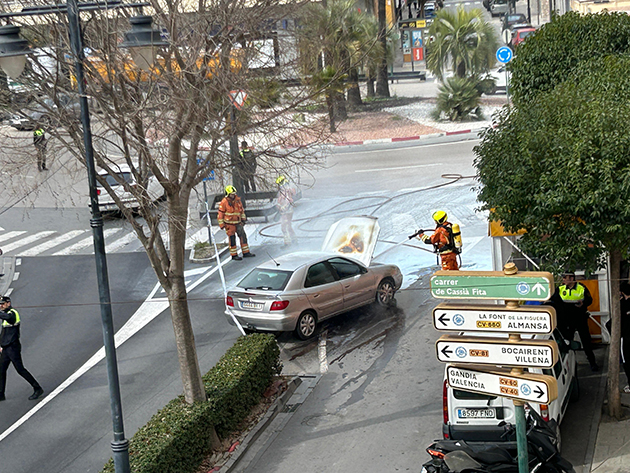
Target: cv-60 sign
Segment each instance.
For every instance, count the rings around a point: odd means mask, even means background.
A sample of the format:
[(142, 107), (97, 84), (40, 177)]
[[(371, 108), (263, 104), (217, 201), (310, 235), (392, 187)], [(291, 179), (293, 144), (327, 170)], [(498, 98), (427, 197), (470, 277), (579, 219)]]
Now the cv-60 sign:
[(558, 359), (557, 344), (551, 340), (523, 340), (515, 343), (505, 339), (465, 337), (445, 335), (436, 342), (437, 360), (444, 362), (486, 364), (502, 366), (552, 368)]
[(524, 401), (547, 404), (557, 398), (557, 383), (553, 376), (532, 373), (516, 374), (507, 371), (493, 370), (483, 367), (448, 365), (447, 371), (448, 384), (454, 388), (486, 394), (501, 396)]
[(555, 309), (549, 306), (508, 307), (504, 305), (487, 306), (470, 304), (466, 305), (461, 305), (441, 303), (433, 311), (433, 319), (434, 327), (440, 331), (478, 331), (504, 333), (538, 333), (542, 334), (551, 333), (555, 327)]
[(436, 271), (430, 281), (432, 296), (441, 299), (495, 299), (533, 301), (544, 301), (550, 298), (554, 290), (552, 274), (547, 272), (519, 272), (513, 275), (507, 275), (503, 272), (497, 271)]

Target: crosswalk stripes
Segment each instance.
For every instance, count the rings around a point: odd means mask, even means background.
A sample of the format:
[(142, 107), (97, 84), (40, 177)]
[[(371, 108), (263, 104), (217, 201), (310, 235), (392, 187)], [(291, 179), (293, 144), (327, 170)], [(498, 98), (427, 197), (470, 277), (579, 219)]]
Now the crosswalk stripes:
[(43, 231), (26, 237), (15, 242), (7, 244), (3, 246), (3, 253), (9, 253), (16, 249), (21, 247), (26, 246), (41, 239), (45, 238), (55, 233), (54, 231)]
[(58, 236), (36, 246), (24, 251), (20, 251), (20, 256), (35, 256), (62, 244), (77, 237), (78, 236), (84, 234), (88, 230), (74, 230)]
[[(59, 251), (52, 254), (56, 256), (61, 255), (68, 255), (76, 253), (84, 249), (93, 245), (93, 238), (91, 234), (87, 237), (74, 244)], [(115, 228), (103, 230), (105, 240), (110, 236), (118, 232), (120, 229)]]
[(11, 231), (4, 234), (0, 235), (0, 243), (10, 240), (19, 236), (27, 232), (25, 231)]

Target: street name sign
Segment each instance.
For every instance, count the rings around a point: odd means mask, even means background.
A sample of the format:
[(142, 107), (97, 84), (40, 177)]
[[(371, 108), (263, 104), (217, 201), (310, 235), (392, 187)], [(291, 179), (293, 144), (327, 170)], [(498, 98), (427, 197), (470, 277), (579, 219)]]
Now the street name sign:
[(537, 301), (545, 301), (550, 298), (554, 290), (553, 275), (548, 272), (519, 272), (513, 275), (508, 275), (500, 271), (451, 271), (439, 270), (432, 275), (430, 282), (432, 296), (439, 299), (491, 299)]
[(550, 306), (522, 306), (515, 308), (509, 308), (504, 305), (492, 305), (456, 304), (442, 303), (433, 309), (433, 325), (439, 331), (476, 331), (506, 333), (531, 334), (539, 333), (544, 334), (551, 333), (556, 325), (556, 316), (555, 309)]
[(524, 340), (512, 341), (500, 338), (487, 338), (465, 337), (449, 335), (443, 335), (436, 343), (436, 351), (438, 360), (442, 362), (487, 364), (510, 367), (552, 368), (558, 359), (558, 350), (556, 342), (551, 340)]
[(530, 402), (545, 404), (557, 399), (557, 381), (553, 376), (530, 373), (514, 374), (507, 371), (497, 370), (481, 367), (469, 366), (447, 365), (447, 372), (448, 384), (455, 389), (499, 396)]

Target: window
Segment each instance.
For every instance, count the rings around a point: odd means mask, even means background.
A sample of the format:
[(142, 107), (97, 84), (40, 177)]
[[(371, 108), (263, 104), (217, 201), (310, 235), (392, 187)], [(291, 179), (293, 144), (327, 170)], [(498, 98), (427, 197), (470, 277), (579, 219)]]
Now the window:
[(465, 391), (453, 388), (453, 394), (456, 399), (463, 400), (478, 400), (489, 401), (497, 398), (495, 396), (487, 395), (483, 394)]
[(342, 258), (333, 258), (328, 261), (337, 273), (340, 279), (344, 279), (352, 277), (362, 273), (363, 271), (361, 267), (357, 264), (346, 259)]
[(335, 281), (335, 277), (325, 262), (320, 262), (310, 267), (307, 274), (304, 286), (305, 288), (317, 286), (333, 282)]
[(290, 271), (282, 271), (270, 269), (262, 269), (256, 268), (249, 273), (246, 277), (242, 279), (238, 286), (247, 289), (271, 290), (276, 291), (283, 290), (286, 286), (290, 278), (293, 273)]
[[(115, 177), (109, 174), (105, 174), (104, 176), (108, 184), (112, 187), (118, 186), (120, 185), (118, 181), (117, 181)], [(132, 183), (133, 181), (133, 177), (131, 173), (129, 172), (123, 172), (118, 174), (124, 181), (128, 183)], [(97, 183), (97, 187), (102, 187), (98, 181)]]

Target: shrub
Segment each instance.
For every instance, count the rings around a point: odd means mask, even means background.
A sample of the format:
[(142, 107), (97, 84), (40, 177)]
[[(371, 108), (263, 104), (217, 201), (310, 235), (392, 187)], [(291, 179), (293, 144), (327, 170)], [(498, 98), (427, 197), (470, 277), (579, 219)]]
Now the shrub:
[[(253, 334), (238, 339), (219, 361), (203, 378), (208, 400), (190, 405), (181, 396), (171, 401), (157, 413), (131, 438), (129, 449), (131, 469), (134, 473), (194, 473), (211, 448), (211, 443), (216, 434), (224, 438), (237, 427), (239, 423), (247, 417), (251, 408), (259, 402), (265, 389), (269, 386), (274, 375), (279, 374), (282, 368), (279, 358), (279, 349), (273, 336), (266, 334)], [(111, 458), (101, 473), (114, 473), (114, 465)]]
[(455, 121), (459, 121), (468, 117), (472, 114), (476, 115), (476, 118), (480, 118), (479, 107), (480, 92), (478, 88), (479, 79), (473, 78), (462, 78), (454, 76), (447, 79), (439, 88), (436, 103), (435, 118), (441, 118), (444, 114), (448, 120)]

